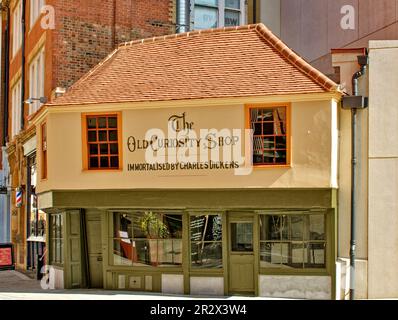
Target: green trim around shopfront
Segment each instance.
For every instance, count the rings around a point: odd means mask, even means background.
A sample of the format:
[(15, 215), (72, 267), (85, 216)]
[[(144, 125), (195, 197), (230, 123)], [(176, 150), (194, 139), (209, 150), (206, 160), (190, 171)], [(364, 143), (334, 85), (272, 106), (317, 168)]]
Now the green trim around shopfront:
[[(322, 211), (326, 213), (327, 221), (327, 265), (325, 269), (296, 269), (292, 270), (274, 269), (264, 269), (260, 267), (258, 255), (255, 255), (255, 275), (285, 275), (330, 276), (332, 280), (332, 299), (335, 295), (336, 227), (337, 214), (335, 190), (331, 189), (257, 190), (237, 189), (229, 190), (180, 190), (106, 191), (52, 191), (53, 207), (45, 210), (50, 213), (72, 211), (78, 207), (85, 209), (88, 214), (91, 210), (101, 213), (102, 229), (103, 265), (104, 289), (115, 289), (115, 279), (113, 275), (122, 274), (138, 276), (153, 275), (153, 291), (160, 288), (161, 274), (178, 274), (184, 276), (184, 294), (190, 294), (190, 276), (204, 277), (215, 276), (224, 278), (224, 294), (229, 295), (228, 264), (229, 241), (227, 233), (223, 231), (223, 269), (193, 269), (190, 265), (189, 215), (208, 213), (222, 214), (223, 230), (228, 230), (228, 215), (223, 213), (238, 215), (251, 215), (254, 219), (254, 236), (255, 252), (259, 252), (259, 238), (258, 225), (259, 215), (268, 212), (278, 213), (313, 212)], [(113, 223), (112, 212), (118, 211), (144, 210), (158, 211), (162, 209), (182, 213), (183, 217), (183, 265), (179, 267), (153, 267), (113, 266), (110, 260), (113, 238)], [(64, 238), (64, 270), (68, 270), (67, 254), (69, 246)], [(71, 287), (68, 271), (64, 273), (65, 287)], [(259, 295), (258, 276), (255, 276), (255, 296)], [(65, 222), (64, 230), (68, 230)]]
[[(39, 209), (63, 208), (67, 209), (76, 207), (87, 208), (117, 209), (122, 208), (147, 208), (172, 209), (181, 208), (200, 209), (205, 208), (222, 210), (235, 209), (276, 209), (281, 208), (285, 209), (316, 208), (336, 208), (336, 193), (334, 189), (245, 189), (173, 189), (129, 190), (56, 190), (39, 194), (39, 199), (45, 197), (47, 201), (43, 201), (46, 205)], [(47, 199), (51, 199), (49, 204)]]

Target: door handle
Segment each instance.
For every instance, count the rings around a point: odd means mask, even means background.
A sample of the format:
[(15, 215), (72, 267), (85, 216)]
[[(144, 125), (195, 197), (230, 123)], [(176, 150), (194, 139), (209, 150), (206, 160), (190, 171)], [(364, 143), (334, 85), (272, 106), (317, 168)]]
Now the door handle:
[(102, 256), (98, 256), (97, 259), (98, 262), (102, 262), (103, 260)]

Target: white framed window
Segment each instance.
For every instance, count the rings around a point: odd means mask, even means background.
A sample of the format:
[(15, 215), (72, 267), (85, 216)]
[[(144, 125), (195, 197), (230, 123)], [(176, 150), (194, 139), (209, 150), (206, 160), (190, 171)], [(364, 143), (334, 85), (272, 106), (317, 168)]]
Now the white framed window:
[(19, 79), (12, 89), (12, 95), (11, 99), (12, 103), (12, 138), (18, 134), (21, 130), (21, 114), (22, 104), (21, 95), (22, 83), (21, 79)]
[(17, 5), (16, 5), (12, 14), (12, 56), (14, 57), (20, 48), (22, 44), (22, 1), (20, 0)]
[(191, 0), (191, 30), (197, 30), (213, 28), (236, 26), (242, 25), (246, 23), (245, 12), (245, 0)]
[[(43, 47), (31, 62), (29, 66), (29, 98), (38, 99), (44, 96), (44, 83), (45, 61), (45, 52)], [(39, 100), (33, 100), (33, 103), (29, 105), (29, 115), (35, 113), (42, 105)]]
[(41, 14), (41, 10), (44, 5), (45, 5), (45, 1), (43, 0), (30, 0), (30, 27), (32, 28)]

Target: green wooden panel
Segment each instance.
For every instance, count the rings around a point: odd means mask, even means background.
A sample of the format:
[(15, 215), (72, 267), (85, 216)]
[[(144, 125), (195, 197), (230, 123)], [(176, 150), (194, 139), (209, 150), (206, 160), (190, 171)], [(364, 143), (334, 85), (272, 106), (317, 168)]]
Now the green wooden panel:
[(231, 293), (238, 292), (255, 292), (255, 284), (254, 277), (255, 279), (254, 270), (254, 255), (239, 255), (231, 254), (230, 257), (230, 275), (229, 273), (230, 281), (230, 287), (229, 289)]
[(102, 242), (102, 222), (100, 213), (97, 211), (86, 211), (86, 226), (88, 250), (88, 258), (90, 278), (90, 288), (103, 288), (103, 280), (104, 276), (103, 271), (103, 265)]
[(65, 284), (66, 288), (80, 288), (83, 286), (84, 278), (82, 272), (82, 248), (81, 243), (80, 210), (71, 210), (64, 213), (65, 221), (65, 228), (66, 232), (64, 236), (65, 249), (65, 255), (64, 257), (66, 274), (65, 277)]
[(74, 208), (77, 206), (83, 208), (151, 208), (168, 209), (185, 208), (200, 209), (204, 207), (211, 209), (249, 209), (280, 208), (289, 209), (312, 208), (316, 207), (321, 208), (329, 208), (335, 205), (334, 193), (332, 189), (237, 189), (230, 190), (218, 189), (212, 190), (197, 189), (159, 190), (156, 189), (152, 190), (105, 190), (53, 191), (53, 208)]

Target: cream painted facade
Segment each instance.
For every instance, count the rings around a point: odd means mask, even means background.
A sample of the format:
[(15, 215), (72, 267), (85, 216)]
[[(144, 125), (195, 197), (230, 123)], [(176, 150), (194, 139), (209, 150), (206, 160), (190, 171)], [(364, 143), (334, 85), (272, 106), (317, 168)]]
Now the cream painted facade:
[[(337, 158), (333, 156), (337, 148), (337, 119), (338, 105), (337, 100), (328, 98), (323, 101), (292, 102), (291, 107), (291, 166), (264, 168), (255, 168), (252, 174), (244, 176), (235, 176), (234, 170), (197, 170), (150, 172), (128, 172), (128, 164), (141, 163), (145, 162), (145, 151), (139, 150), (133, 153), (129, 151), (127, 143), (129, 137), (133, 136), (142, 140), (149, 129), (158, 128), (167, 133), (167, 120), (172, 115), (186, 114), (186, 119), (194, 123), (194, 129), (207, 129), (245, 129), (245, 104), (235, 104), (232, 99), (224, 105), (206, 106), (205, 102), (200, 106), (185, 106), (182, 102), (179, 107), (170, 106), (137, 108), (127, 105), (122, 105), (123, 159), (123, 170), (106, 172), (86, 171), (82, 169), (82, 112), (75, 111), (59, 112), (50, 108), (46, 117), (48, 140), (48, 179), (38, 182), (38, 193), (54, 190), (129, 189), (164, 188), (337, 188)], [(90, 114), (90, 106), (83, 106), (79, 109)], [(41, 168), (41, 157), (38, 158), (39, 168)], [(118, 111), (117, 105), (112, 111)], [(286, 97), (282, 102), (290, 100)]]
[[(48, 107), (35, 117), (38, 133), (45, 122), (47, 129), (48, 178), (38, 180), (39, 206), (49, 214), (50, 225), (54, 215), (63, 217), (64, 262), (50, 270), (50, 283), (56, 288), (78, 288), (96, 280), (93, 288), (151, 291), (170, 293), (205, 295), (225, 295), (243, 292), (261, 296), (319, 299), (333, 299), (335, 294), (335, 229), (337, 217), (335, 191), (338, 187), (338, 119), (340, 94), (327, 94), (247, 98), (131, 104), (86, 106)], [(258, 107), (287, 105), (291, 156), (290, 165), (256, 168), (249, 175), (236, 175), (233, 169), (153, 171), (129, 172), (129, 165), (146, 162), (144, 149), (131, 152), (130, 137), (143, 140), (148, 129), (159, 128), (166, 132), (169, 118), (174, 115), (183, 116), (193, 130), (208, 129), (244, 130), (247, 125), (247, 105)], [(115, 253), (117, 246), (114, 241), (115, 220), (120, 212), (133, 213), (139, 210), (168, 211), (182, 216), (182, 265), (161, 267), (137, 265), (121, 265)], [(292, 216), (322, 217), (323, 239), (320, 256), (316, 245), (305, 254), (307, 261), (324, 258), (322, 267), (272, 267), (265, 262), (265, 249), (260, 239), (260, 228), (264, 231), (265, 226), (262, 219), (271, 214)], [(106, 171), (84, 171), (82, 115), (119, 112), (122, 119), (122, 169)], [(205, 214), (219, 214), (222, 220), (222, 268), (210, 269), (195, 268), (191, 261), (191, 229), (194, 216)], [(232, 226), (237, 223), (253, 224), (253, 249), (246, 264), (231, 248)], [(38, 176), (42, 167), (41, 135), (37, 134)], [(54, 248), (50, 235), (48, 264), (50, 265)], [(82, 224), (87, 223), (87, 237), (83, 233)], [(100, 260), (90, 254), (95, 247)], [(88, 254), (81, 244), (88, 240)], [(295, 252), (294, 260), (301, 254), (305, 250)], [(85, 276), (85, 263), (91, 275)]]

